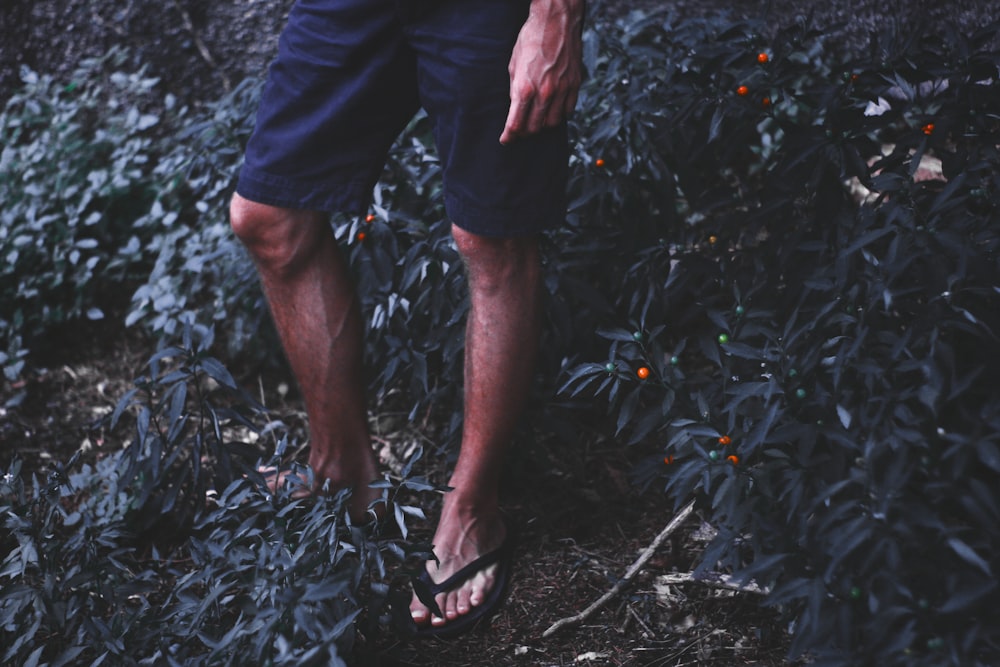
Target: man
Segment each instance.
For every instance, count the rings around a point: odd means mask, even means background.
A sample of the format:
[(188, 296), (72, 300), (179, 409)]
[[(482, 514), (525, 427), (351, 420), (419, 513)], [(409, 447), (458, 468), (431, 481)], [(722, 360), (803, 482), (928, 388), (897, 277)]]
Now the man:
[(439, 563), (427, 565), (430, 582), (451, 581), (435, 597), (435, 614), (415, 596), (409, 608), (415, 623), (427, 635), (461, 631), (498, 604), (504, 564), (483, 555), (503, 553), (508, 531), (498, 509), (498, 485), (503, 459), (532, 378), (540, 325), (540, 270), (537, 232), (564, 219), (567, 158), (566, 119), (575, 106), (580, 80), (582, 0), (299, 0), (293, 9), (270, 74), (231, 209), (232, 227), (253, 257), (291, 368), (303, 393), (311, 431), (309, 461), (319, 484), (328, 479), (334, 488), (354, 488), (351, 511), (360, 516), (377, 493), (366, 485), (379, 476), (367, 433), (361, 362), (363, 323), (351, 279), (326, 217), (329, 211), (363, 213), (391, 143), (420, 105), (433, 122), (455, 243), (467, 267), (471, 308), (466, 331), (464, 421), (461, 449), (432, 544)]

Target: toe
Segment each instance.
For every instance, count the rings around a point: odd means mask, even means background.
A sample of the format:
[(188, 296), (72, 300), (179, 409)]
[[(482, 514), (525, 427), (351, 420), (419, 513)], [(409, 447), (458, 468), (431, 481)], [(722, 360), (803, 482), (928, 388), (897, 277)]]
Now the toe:
[(411, 616), (415, 624), (420, 625), (426, 624), (430, 615), (429, 611), (421, 605), (414, 606), (411, 606), (410, 610)]
[(415, 624), (419, 626), (427, 624), (431, 619), (432, 613), (419, 599), (415, 594), (410, 602), (410, 614)]
[(442, 608), (445, 614), (447, 620), (454, 620), (459, 615), (458, 606), (458, 592), (452, 591), (447, 596)]
[(469, 588), (469, 601), (471, 606), (478, 606), (483, 602), (489, 592), (495, 584), (495, 573), (496, 567), (493, 566), (479, 573), (471, 580)]
[(445, 616), (444, 617), (440, 617), (434, 614), (431, 615), (431, 621), (432, 625), (439, 626), (446, 624), (448, 615), (447, 606), (447, 595), (443, 593), (437, 596), (435, 600), (439, 608)]
[(458, 615), (463, 615), (469, 612), (474, 603), (471, 602), (471, 596), (475, 590), (464, 587), (458, 591), (456, 597), (456, 610)]

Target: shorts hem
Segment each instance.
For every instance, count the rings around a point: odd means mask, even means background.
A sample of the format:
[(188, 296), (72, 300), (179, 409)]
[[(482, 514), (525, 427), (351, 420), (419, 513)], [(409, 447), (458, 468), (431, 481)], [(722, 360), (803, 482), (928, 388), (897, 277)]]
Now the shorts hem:
[(367, 207), (373, 186), (359, 181), (337, 184), (332, 184), (328, 181), (318, 182), (304, 182), (263, 173), (244, 167), (240, 173), (235, 192), (249, 201), (282, 208), (320, 211), (329, 213), (340, 212), (351, 214), (361, 214)]
[(453, 196), (445, 195), (445, 207), (449, 217), (455, 225), (467, 232), (481, 236), (495, 238), (515, 238), (535, 235), (561, 225), (565, 220), (566, 208), (562, 200), (555, 204), (509, 209), (485, 208)]

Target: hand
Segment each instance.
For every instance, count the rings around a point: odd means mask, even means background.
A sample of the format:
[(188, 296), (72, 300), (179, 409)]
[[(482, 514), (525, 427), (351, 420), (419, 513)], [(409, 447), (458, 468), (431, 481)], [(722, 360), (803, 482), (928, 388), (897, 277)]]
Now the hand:
[(505, 126), (500, 138), (502, 144), (510, 143), (517, 138), (539, 132), (544, 128), (558, 125), (569, 117), (575, 107), (582, 76), (582, 43), (583, 0), (532, 0), (528, 17), (519, 34), (513, 50), (509, 66), (511, 104)]

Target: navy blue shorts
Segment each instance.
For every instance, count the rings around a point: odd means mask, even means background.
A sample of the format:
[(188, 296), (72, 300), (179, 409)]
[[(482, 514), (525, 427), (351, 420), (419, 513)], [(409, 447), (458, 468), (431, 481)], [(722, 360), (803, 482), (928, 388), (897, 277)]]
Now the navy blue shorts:
[(527, 16), (528, 0), (299, 0), (292, 10), (263, 91), (254, 133), (249, 143), (236, 192), (246, 199), (279, 207), (360, 214), (365, 211), (391, 145), (420, 107), (428, 112), (441, 161), (447, 214), (457, 226), (476, 234), (503, 238), (534, 233), (564, 220), (568, 152), (566, 124), (502, 146), (499, 142), (509, 107), (509, 59), (519, 31)]

